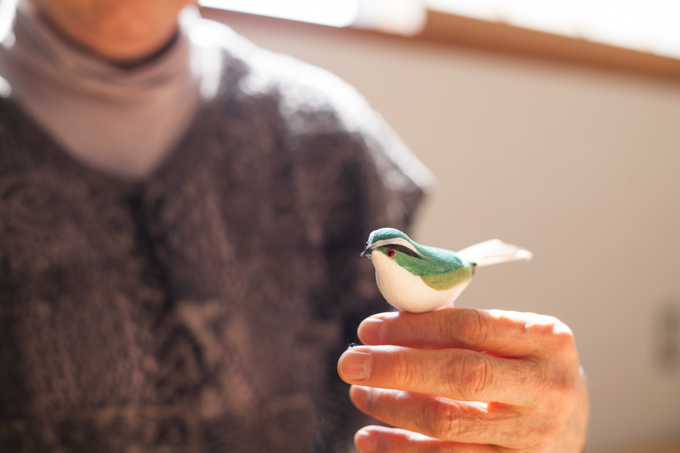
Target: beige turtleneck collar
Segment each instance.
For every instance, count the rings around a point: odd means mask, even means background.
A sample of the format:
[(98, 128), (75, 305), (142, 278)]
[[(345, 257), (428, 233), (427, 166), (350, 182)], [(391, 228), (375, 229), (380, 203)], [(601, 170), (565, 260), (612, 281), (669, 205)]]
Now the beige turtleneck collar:
[[(189, 38), (186, 29), (191, 21), (197, 19), (195, 11), (184, 11), (179, 33), (172, 44), (152, 60), (132, 69), (123, 69), (67, 42), (43, 20), (27, 0), (3, 0), (2, 8), (14, 16), (0, 42), (0, 75), (9, 81), (13, 97), (43, 129), (75, 159), (96, 169), (127, 178), (142, 178), (150, 174), (163, 160), (187, 130), (199, 103), (203, 54)], [(10, 8), (7, 4), (16, 2), (16, 8)]]

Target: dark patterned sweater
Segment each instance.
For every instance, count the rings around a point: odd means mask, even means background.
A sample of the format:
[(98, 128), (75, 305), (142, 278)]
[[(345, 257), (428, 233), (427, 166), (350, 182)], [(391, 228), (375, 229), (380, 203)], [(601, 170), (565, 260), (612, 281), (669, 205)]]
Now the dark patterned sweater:
[(376, 288), (371, 264), (358, 256), (370, 231), (382, 226), (406, 227), (422, 192), (409, 174), (409, 157), (400, 143), (354, 91), (330, 75), (286, 57), (264, 51), (221, 29), (214, 58), (220, 73), (182, 142), (153, 175), (141, 181), (130, 181), (97, 172), (72, 159), (27, 117), (11, 98), (0, 98), (0, 452), (274, 452), (347, 451), (353, 431), (362, 422), (335, 370), (338, 356), (355, 337), (355, 329), (363, 317), (388, 308)]

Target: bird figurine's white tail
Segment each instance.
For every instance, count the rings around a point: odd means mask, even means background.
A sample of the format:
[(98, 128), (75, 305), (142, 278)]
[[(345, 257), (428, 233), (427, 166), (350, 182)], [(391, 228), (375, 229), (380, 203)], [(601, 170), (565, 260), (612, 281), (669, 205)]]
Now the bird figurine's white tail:
[(458, 255), (465, 260), (469, 262), (474, 263), (479, 267), (500, 263), (523, 260), (531, 260), (532, 256), (531, 252), (515, 245), (505, 243), (498, 239), (494, 239), (476, 244), (459, 251)]

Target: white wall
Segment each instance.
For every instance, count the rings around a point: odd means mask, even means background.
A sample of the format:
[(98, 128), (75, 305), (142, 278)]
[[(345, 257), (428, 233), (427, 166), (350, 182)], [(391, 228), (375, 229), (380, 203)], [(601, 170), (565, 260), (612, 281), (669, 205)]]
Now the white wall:
[(231, 23), (235, 29), (262, 46), (290, 54), (334, 72), (357, 87), (386, 118), (438, 179), (438, 185), (417, 224), (416, 238), (426, 244), (457, 249), (495, 236), (532, 249), (536, 258), (529, 264), (511, 264), (481, 270), (470, 288), (460, 297), (458, 305), (537, 312), (555, 315), (569, 324), (577, 336), (584, 368), (589, 376), (592, 400), (591, 445), (597, 448), (680, 437), (680, 371), (663, 374), (654, 358), (655, 326), (660, 309), (668, 300), (680, 301), (680, 83), (670, 84), (462, 50), (353, 36), (342, 40), (244, 23)]

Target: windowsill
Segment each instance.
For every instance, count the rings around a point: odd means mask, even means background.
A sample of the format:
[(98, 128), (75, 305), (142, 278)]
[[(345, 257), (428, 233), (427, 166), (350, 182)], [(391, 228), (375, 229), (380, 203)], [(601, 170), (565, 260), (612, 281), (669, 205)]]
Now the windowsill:
[(340, 37), (349, 33), (358, 34), (379, 39), (387, 39), (468, 48), (482, 51), (588, 67), (670, 80), (674, 82), (680, 81), (680, 60), (668, 57), (532, 30), (445, 13), (429, 11), (425, 28), (420, 34), (412, 37), (397, 36), (375, 31), (352, 28), (338, 28), (204, 7), (200, 9), (205, 17), (228, 23), (244, 22), (259, 26), (280, 29), (282, 33), (291, 28), (307, 30), (312, 34), (321, 33)]
[(527, 57), (641, 74), (680, 80), (680, 60), (659, 55), (553, 34), (517, 27), (501, 23), (490, 22), (449, 14), (429, 11), (426, 29), (416, 38), (437, 42), (441, 42)]

